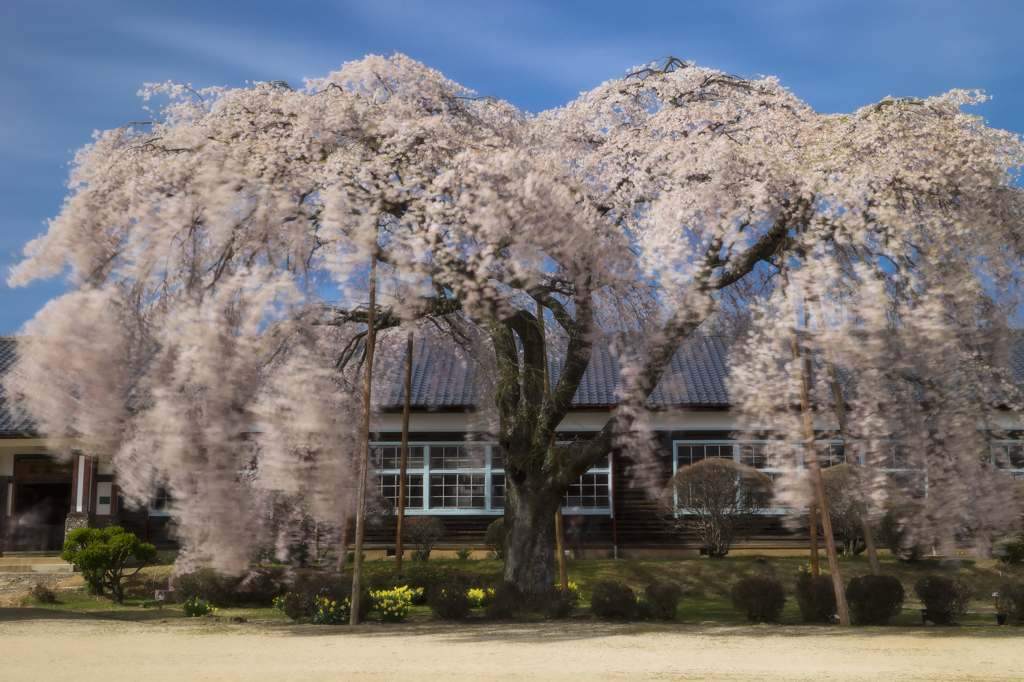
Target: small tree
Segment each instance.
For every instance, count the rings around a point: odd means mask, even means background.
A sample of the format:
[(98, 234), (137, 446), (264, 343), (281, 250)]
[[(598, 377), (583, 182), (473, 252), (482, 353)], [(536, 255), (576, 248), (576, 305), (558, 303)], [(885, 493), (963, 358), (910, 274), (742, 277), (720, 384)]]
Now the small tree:
[(505, 537), (504, 526), (504, 517), (497, 519), (489, 525), (485, 533), (485, 543), (493, 557), (499, 560), (504, 560), (504, 541)]
[[(101, 529), (83, 528), (72, 531), (64, 544), (61, 559), (79, 568), (94, 593), (103, 594), (104, 589), (109, 589), (116, 603), (122, 603), (124, 595), (122, 579), (138, 572), (156, 553), (155, 547), (149, 543), (140, 542), (134, 533), (127, 532), (118, 525)], [(132, 556), (139, 564), (132, 573), (125, 574), (125, 565)]]
[(661, 499), (661, 507), (679, 530), (694, 532), (704, 541), (709, 556), (719, 558), (727, 555), (732, 541), (744, 529), (767, 507), (772, 484), (767, 475), (751, 467), (724, 459), (707, 459), (681, 469), (672, 477)]
[(852, 475), (848, 464), (840, 464), (822, 470), (822, 480), (828, 505), (828, 513), (834, 534), (844, 545), (843, 553), (847, 555), (861, 554), (866, 547), (863, 526), (855, 503), (853, 486), (857, 479)]
[(405, 521), (403, 531), (404, 538), (412, 542), (415, 546), (414, 558), (423, 564), (428, 561), (431, 550), (438, 539), (444, 535), (445, 528), (441, 519), (429, 517), (414, 517)]

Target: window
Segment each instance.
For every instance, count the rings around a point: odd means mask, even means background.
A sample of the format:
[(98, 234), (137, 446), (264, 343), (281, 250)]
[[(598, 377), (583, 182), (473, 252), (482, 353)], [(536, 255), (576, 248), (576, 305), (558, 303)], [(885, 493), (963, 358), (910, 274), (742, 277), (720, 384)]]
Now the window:
[(763, 469), (768, 467), (768, 458), (767, 443), (742, 443), (739, 445), (740, 457), (740, 463), (754, 468)]
[[(481, 513), (496, 516), (504, 511), (506, 480), (498, 444), (456, 443), (419, 444), (410, 447), (407, 469), (406, 510), (413, 514), (448, 514)], [(610, 496), (611, 480), (607, 455), (575, 483), (563, 502), (576, 513), (606, 513), (610, 511)], [(400, 445), (393, 443), (377, 443), (372, 446), (371, 454), (377, 474), (377, 484), (382, 496), (397, 507), (400, 457)]]
[(830, 443), (818, 442), (816, 446), (819, 458), (819, 466), (822, 468), (827, 468), (845, 463), (846, 461), (845, 447), (843, 443), (839, 443), (829, 442)]
[(435, 469), (485, 469), (485, 448), (477, 446), (430, 446), (430, 468)]
[[(374, 467), (379, 470), (400, 469), (401, 446), (380, 446), (372, 449)], [(407, 462), (407, 469), (422, 469), (424, 458), (424, 446), (409, 446)]]
[(689, 465), (705, 459), (711, 458), (734, 459), (734, 448), (732, 443), (719, 444), (703, 443), (699, 444), (679, 444), (677, 447), (677, 467)]
[[(406, 498), (405, 505), (406, 509), (419, 509), (423, 507), (423, 474), (407, 474), (406, 481)], [(400, 474), (383, 474), (378, 477), (381, 495), (397, 508), (398, 502)]]
[(915, 468), (914, 460), (912, 450), (909, 446), (901, 443), (890, 443), (887, 448), (883, 453), (883, 457), (879, 464), (881, 469), (906, 469)]
[(477, 508), (482, 509), (486, 507), (485, 484), (486, 474), (430, 474), (430, 508)]
[(491, 509), (504, 509), (505, 484), (506, 481), (504, 473), (492, 473), (491, 478)]
[(171, 512), (175, 507), (175, 499), (171, 493), (169, 487), (166, 483), (156, 487), (150, 501), (149, 507), (150, 511), (165, 512)]
[(991, 447), (994, 456), (996, 467), (1003, 469), (1024, 469), (1024, 446), (1019, 442), (1001, 442), (999, 443), (994, 443)]
[(563, 500), (563, 507), (582, 509), (610, 508), (609, 483), (609, 472), (589, 472), (582, 475), (578, 481), (572, 484)]

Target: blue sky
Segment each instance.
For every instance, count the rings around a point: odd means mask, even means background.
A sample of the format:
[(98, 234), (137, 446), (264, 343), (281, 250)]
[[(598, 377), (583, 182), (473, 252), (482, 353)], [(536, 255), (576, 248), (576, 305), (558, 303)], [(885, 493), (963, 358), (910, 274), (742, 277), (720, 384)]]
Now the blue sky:
[[(366, 54), (397, 50), (423, 62), (468, 87), (534, 111), (551, 108), (637, 65), (668, 54), (740, 75), (773, 74), (819, 112), (849, 111), (887, 96), (927, 96), (955, 88), (983, 88), (995, 98), (976, 110), (994, 126), (1024, 133), (1024, 0), (891, 0), (887, 2), (831, 0), (564, 2), (405, 2), (207, 1), (177, 0), (167, 3), (92, 1), (11, 0), (0, 7), (0, 271), (17, 261), (24, 243), (45, 230), (45, 221), (59, 212), (73, 151), (90, 141), (93, 131), (148, 117), (135, 94), (143, 83), (173, 80), (199, 85), (243, 86), (247, 80), (284, 80), (298, 86), (303, 78), (320, 76)], [(64, 292), (66, 285), (60, 278), (13, 290), (0, 282), (0, 334), (14, 334), (48, 300)]]

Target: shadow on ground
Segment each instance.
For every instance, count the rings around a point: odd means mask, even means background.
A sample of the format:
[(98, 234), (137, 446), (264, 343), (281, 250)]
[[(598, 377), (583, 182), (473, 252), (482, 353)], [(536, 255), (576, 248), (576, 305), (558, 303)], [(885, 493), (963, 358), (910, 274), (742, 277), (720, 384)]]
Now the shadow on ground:
[(11, 607), (9, 608), (0, 608), (0, 622), (30, 621), (41, 620), (113, 620), (134, 622), (151, 621), (160, 621), (166, 619), (181, 619), (183, 615), (170, 610), (162, 611), (155, 609), (141, 609), (137, 612), (133, 611), (100, 611), (78, 612), (39, 608), (23, 608)]

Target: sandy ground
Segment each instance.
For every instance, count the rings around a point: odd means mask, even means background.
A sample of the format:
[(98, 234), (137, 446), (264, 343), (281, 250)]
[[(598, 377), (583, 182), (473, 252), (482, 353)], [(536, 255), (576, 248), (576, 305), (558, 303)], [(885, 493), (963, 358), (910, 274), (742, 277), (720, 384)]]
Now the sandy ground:
[(570, 622), (523, 625), (439, 625), (435, 627), (369, 624), (358, 628), (178, 622), (114, 622), (33, 609), (1, 609), (0, 614), (0, 679), (15, 681), (73, 679), (79, 682), (116, 679), (173, 680), (546, 680), (916, 680), (1024, 680), (1024, 629), (995, 628), (985, 632), (935, 628), (903, 632), (886, 629), (861, 628), (845, 632), (832, 628), (620, 625)]

